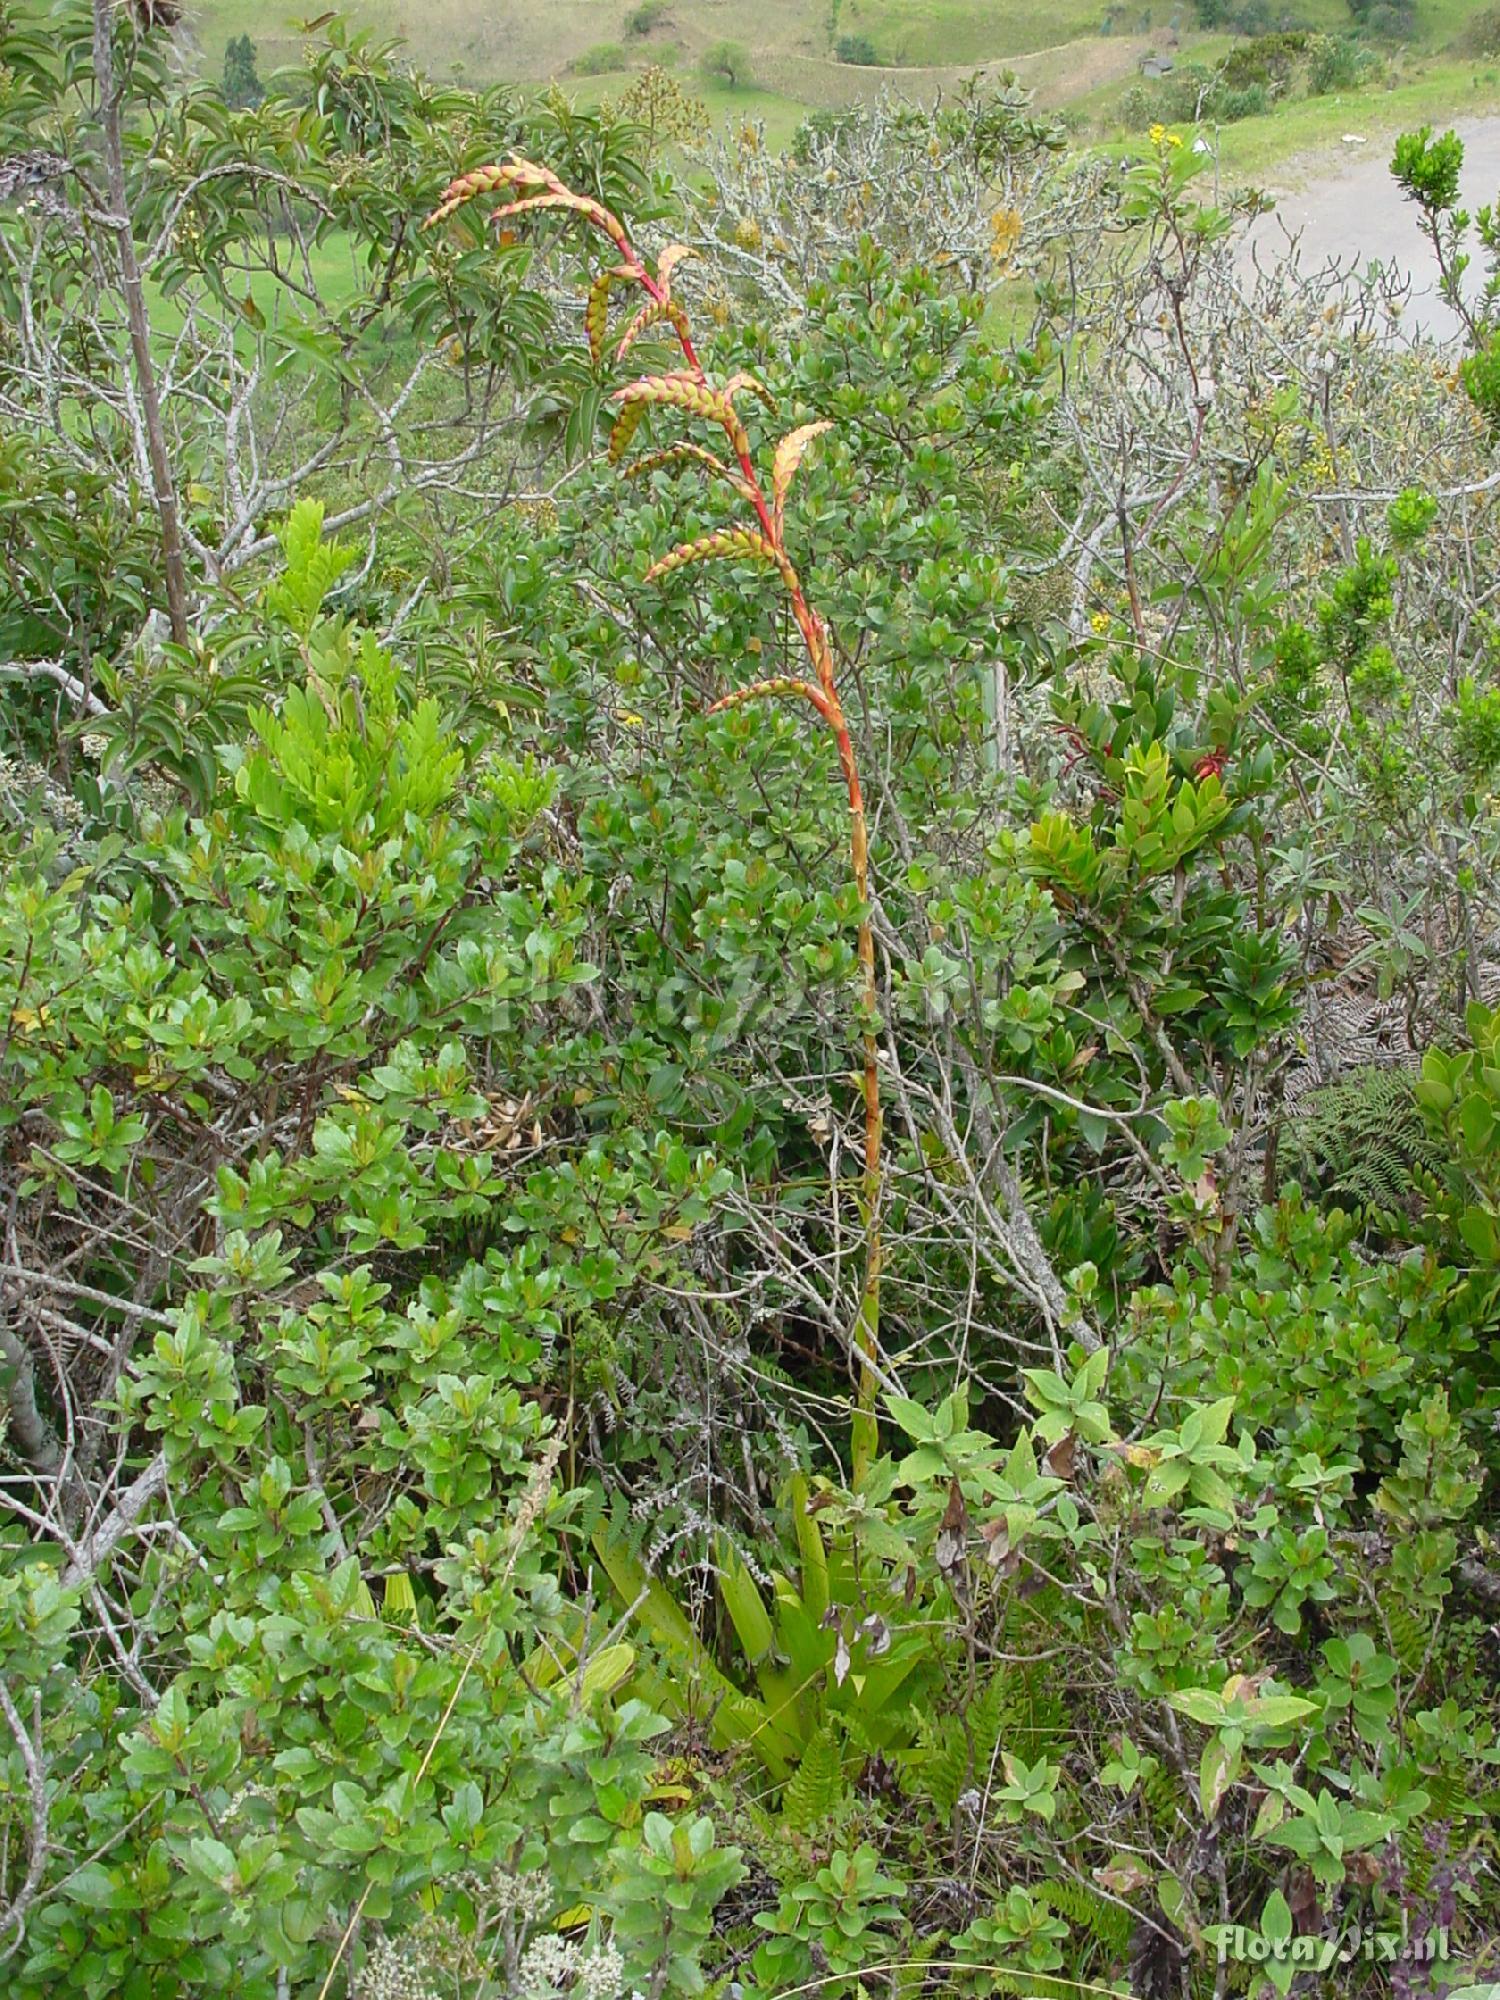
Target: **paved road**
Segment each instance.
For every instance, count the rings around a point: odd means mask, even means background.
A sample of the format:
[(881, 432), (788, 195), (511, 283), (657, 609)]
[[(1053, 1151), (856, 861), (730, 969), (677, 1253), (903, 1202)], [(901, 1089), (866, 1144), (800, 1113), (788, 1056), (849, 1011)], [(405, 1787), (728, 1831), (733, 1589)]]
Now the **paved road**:
[[(1367, 145), (1339, 147), (1337, 155), (1309, 162), (1291, 186), (1276, 192), (1276, 214), (1256, 221), (1247, 237), (1263, 265), (1286, 250), (1287, 233), (1300, 234), (1301, 268), (1312, 271), (1332, 261), (1344, 269), (1362, 270), (1374, 259), (1411, 275), (1414, 289), (1401, 321), (1406, 331), (1447, 337), (1457, 330), (1452, 312), (1433, 292), (1433, 258), (1416, 225), (1414, 205), (1403, 198), (1388, 169), (1395, 142), (1388, 136), (1370, 138)], [(1483, 204), (1500, 202), (1500, 117), (1454, 121), (1465, 146), (1462, 198), (1471, 212)], [(1468, 275), (1474, 279), (1479, 259)]]

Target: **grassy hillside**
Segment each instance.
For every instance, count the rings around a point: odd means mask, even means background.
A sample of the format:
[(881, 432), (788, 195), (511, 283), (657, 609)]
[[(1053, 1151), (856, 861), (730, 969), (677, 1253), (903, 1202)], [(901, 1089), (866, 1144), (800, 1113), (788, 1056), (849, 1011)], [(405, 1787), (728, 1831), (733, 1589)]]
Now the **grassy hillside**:
[[(560, 73), (587, 50), (617, 42), (642, 60), (672, 55), (689, 60), (717, 41), (733, 37), (764, 58), (831, 56), (835, 37), (829, 0), (759, 0), (753, 9), (736, 8), (727, 0), (671, 0), (659, 8), (633, 0), (518, 0), (476, 5), (468, 0), (347, 0), (348, 18), (379, 33), (405, 35), (434, 67), (449, 61), (483, 65), (495, 74), (544, 79)], [(879, 0), (842, 0), (837, 10), (837, 36), (866, 36), (883, 63), (901, 66), (941, 66), (1025, 54), (1098, 33), (1104, 6), (1097, 0)], [(293, 35), (302, 10), (265, 0), (203, 0), (193, 11), (205, 51), (216, 50), (226, 36), (247, 31), (266, 47)], [(1132, 30), (1149, 18), (1164, 28), (1175, 10), (1163, 0), (1128, 7)], [(645, 12), (656, 15), (649, 28), (632, 28), (631, 17)]]
[[(1073, 107), (1081, 131), (1102, 139), (1122, 130), (1118, 109), (1148, 54), (1171, 54), (1178, 65), (1220, 60), (1232, 39), (1198, 29), (1193, 0), (834, 0), (758, 0), (753, 10), (719, 0), (451, 0), (345, 0), (344, 10), (356, 27), (406, 40), (425, 67), (476, 81), (560, 82), (586, 102), (617, 95), (635, 71), (656, 62), (670, 69), (706, 101), (713, 118), (760, 119), (773, 145), (784, 143), (809, 109), (837, 107), (890, 87), (921, 98), (952, 87), (977, 67), (1013, 68), (1044, 108)], [(1494, 64), (1457, 56), (1454, 48), (1481, 7), (1476, 0), (1418, 0), (1414, 38), (1362, 89), (1311, 100), (1300, 93), (1240, 127), (1225, 127), (1224, 160), (1252, 173), (1353, 126), (1381, 129), (1418, 111), (1438, 119), (1494, 101)], [(203, 68), (217, 71), (226, 38), (247, 32), (255, 40), (263, 73), (295, 53), (299, 15), (284, 0), (200, 0), (188, 16)], [(1299, 0), (1285, 18), (1336, 36), (1353, 25), (1347, 0)], [(739, 43), (748, 60), (748, 74), (736, 85), (705, 78), (704, 57), (725, 40)], [(855, 41), (877, 62), (839, 60)]]
[[(471, 79), (581, 80), (588, 69), (614, 78), (653, 61), (692, 74), (714, 44), (733, 39), (746, 47), (756, 88), (799, 105), (838, 104), (892, 81), (919, 91), (981, 64), (1014, 61), (1052, 98), (1069, 97), (1133, 73), (1144, 48), (1167, 41), (1171, 19), (1192, 9), (1157, 0), (1116, 8), (1115, 32), (1101, 34), (1104, 0), (839, 0), (836, 23), (828, 0), (759, 0), (752, 10), (713, 0), (525, 0), (477, 6), (469, 0), (346, 0), (349, 20), (378, 34), (403, 36), (432, 71), (454, 65)], [(227, 37), (250, 33), (265, 70), (295, 47), (297, 11), (276, 0), (201, 0), (190, 16), (205, 66), (218, 64)], [(853, 37), (869, 43), (879, 60), (878, 68), (837, 61), (836, 41)]]

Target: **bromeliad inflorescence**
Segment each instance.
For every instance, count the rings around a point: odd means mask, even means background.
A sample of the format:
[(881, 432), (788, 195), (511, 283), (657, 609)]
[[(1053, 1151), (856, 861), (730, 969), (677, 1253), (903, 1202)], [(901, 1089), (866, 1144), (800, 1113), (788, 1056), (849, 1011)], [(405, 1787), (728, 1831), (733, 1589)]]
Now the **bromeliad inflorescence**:
[(451, 184), (424, 226), (432, 228), (481, 195), (505, 191), (511, 198), (492, 213), (492, 223), (542, 210), (569, 210), (609, 240), (620, 260), (597, 275), (588, 293), (585, 324), (591, 355), (599, 366), (608, 343), (610, 295), (615, 286), (645, 295), (614, 343), (614, 359), (622, 362), (638, 339), (653, 328), (670, 327), (682, 354), (681, 370), (640, 376), (612, 394), (618, 409), (609, 440), (609, 461), (620, 465), (642, 420), (651, 406), (669, 407), (721, 431), (728, 448), (726, 457), (690, 439), (646, 454), (623, 466), (627, 477), (669, 464), (692, 462), (729, 487), (749, 513), (744, 521), (682, 544), (658, 560), (646, 574), (648, 583), (692, 563), (731, 558), (758, 560), (778, 573), (811, 666), (811, 676), (780, 675), (736, 688), (711, 705), (711, 714), (756, 699), (794, 697), (811, 705), (833, 736), (848, 797), (851, 869), (861, 908), (857, 945), (862, 975), (864, 1170), (862, 1198), (867, 1232), (866, 1261), (853, 1344), (859, 1355), (860, 1379), (852, 1458), (856, 1486), (874, 1458), (877, 1441), (874, 1407), (879, 1375), (880, 1200), (882, 1116), (876, 1043), (877, 997), (873, 936), (868, 910), (869, 861), (866, 816), (854, 747), (838, 691), (830, 636), (808, 599), (784, 543), (784, 512), (788, 492), (808, 446), (831, 426), (814, 422), (791, 431), (774, 447), (768, 492), (757, 469), (735, 398), (749, 392), (775, 406), (765, 387), (750, 373), (737, 373), (718, 385), (711, 382), (696, 353), (688, 314), (672, 293), (673, 273), (692, 250), (678, 243), (663, 249), (650, 271), (617, 216), (597, 200), (574, 192), (551, 170), (520, 158), (463, 174)]

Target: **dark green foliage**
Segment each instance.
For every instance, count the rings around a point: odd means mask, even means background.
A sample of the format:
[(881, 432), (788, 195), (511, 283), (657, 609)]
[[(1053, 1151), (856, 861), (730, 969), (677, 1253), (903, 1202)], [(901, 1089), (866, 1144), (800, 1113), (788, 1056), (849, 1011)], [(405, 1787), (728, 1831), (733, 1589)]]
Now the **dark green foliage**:
[(1380, 58), (1358, 38), (1350, 36), (1316, 36), (1310, 38), (1308, 50), (1308, 89), (1311, 95), (1325, 95), (1344, 90), (1361, 88), (1376, 78), (1381, 68)]
[(1267, 0), (1194, 0), (1194, 9), (1200, 23), (1207, 29), (1224, 30), (1251, 37), (1263, 37), (1272, 26), (1271, 10)]
[(629, 55), (624, 46), (616, 42), (603, 42), (594, 45), (574, 57), (569, 66), (573, 74), (586, 77), (606, 74), (623, 70), (629, 66)]
[(625, 26), (626, 32), (633, 37), (643, 38), (649, 36), (657, 27), (665, 25), (670, 21), (671, 0), (643, 0), (626, 15)]
[(1067, 1921), (1077, 1935), (1091, 1937), (1102, 1947), (1107, 1962), (1117, 1964), (1125, 1958), (1135, 1927), (1135, 1920), (1128, 1908), (1078, 1880), (1053, 1878), (1040, 1886), (1039, 1897), (1053, 1910)]
[(1494, 436), (1500, 434), (1500, 333), (1491, 336), (1478, 351), (1464, 358), (1461, 366), (1462, 384)]
[(1361, 30), (1373, 36), (1392, 41), (1404, 41), (1411, 38), (1417, 27), (1419, 12), (1418, 0), (1349, 0), (1350, 11)]
[(1467, 54), (1489, 57), (1500, 54), (1500, 8), (1487, 7), (1472, 15), (1461, 30), (1457, 45)]
[(258, 74), (256, 48), (247, 32), (237, 38), (230, 38), (225, 49), (223, 76), (223, 100), (231, 109), (253, 109), (263, 101), (266, 92)]
[(714, 44), (702, 56), (700, 67), (705, 77), (723, 82), (733, 88), (747, 87), (753, 80), (751, 61), (747, 49), (739, 42), (725, 40)]
[(1308, 55), (1313, 38), (1304, 31), (1289, 31), (1258, 36), (1237, 46), (1224, 58), (1218, 73), (1230, 90), (1240, 90), (1259, 84), (1278, 91), (1285, 89), (1302, 59)]
[(835, 59), (844, 64), (867, 66), (877, 66), (881, 61), (875, 45), (867, 35), (843, 35), (835, 42)]
[(1415, 1213), (1431, 1180), (1440, 1177), (1446, 1164), (1444, 1148), (1429, 1133), (1414, 1094), (1412, 1075), (1398, 1067), (1367, 1066), (1307, 1095), (1285, 1122), (1277, 1162), (1278, 1174), (1331, 1201), (1384, 1212)]
[[(54, 659), (70, 669), (113, 660), (143, 619), (153, 599), (159, 561), (158, 545), (142, 509), (125, 504), (106, 469), (82, 466), (49, 441), (19, 430), (0, 436), (0, 660)], [(27, 735), (29, 710), (46, 691), (36, 688), (21, 694), (8, 680), (0, 710), (0, 748), (15, 748)]]
[[(1280, 100), (1304, 90), (1313, 96), (1366, 83), (1380, 70), (1379, 57), (1356, 37), (1331, 37), (1292, 27), (1266, 33), (1269, 22), (1250, 20), (1241, 10), (1231, 24), (1249, 38), (1236, 46), (1212, 69), (1198, 63), (1184, 63), (1156, 84), (1134, 87), (1122, 104), (1122, 115), (1135, 127), (1153, 119), (1185, 125), (1195, 120), (1226, 122), (1266, 113)], [(1228, 10), (1219, 10), (1220, 20), (1206, 25), (1229, 22)]]
[(1188, 125), (1201, 118), (1226, 123), (1266, 113), (1273, 101), (1275, 87), (1263, 81), (1232, 85), (1221, 69), (1210, 69), (1198, 63), (1185, 63), (1159, 82), (1133, 86), (1121, 100), (1121, 117), (1128, 126), (1138, 131), (1153, 123)]

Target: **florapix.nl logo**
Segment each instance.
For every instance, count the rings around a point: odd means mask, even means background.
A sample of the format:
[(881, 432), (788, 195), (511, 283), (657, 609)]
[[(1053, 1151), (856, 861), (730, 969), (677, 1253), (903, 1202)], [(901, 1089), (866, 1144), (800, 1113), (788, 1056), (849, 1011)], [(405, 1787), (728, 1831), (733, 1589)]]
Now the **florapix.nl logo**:
[[(1358, 1962), (1421, 1965), (1447, 1964), (1453, 1956), (1447, 1927), (1436, 1927), (1418, 1936), (1404, 1929), (1385, 1929), (1355, 1924), (1334, 1933), (1301, 1933), (1276, 1925), (1274, 1913), (1268, 1911), (1261, 1930), (1241, 1925), (1214, 1926), (1204, 1933), (1217, 1951), (1217, 1963), (1251, 1963), (1297, 1971), (1309, 1969), (1324, 1971)], [(1500, 1998), (1500, 1985), (1465, 1988), (1464, 1992)]]
[(1406, 1967), (1451, 1968), (1452, 1986), (1438, 1977), (1442, 2000), (1500, 2000), (1500, 1979), (1473, 1983), (1474, 1965), (1461, 1963), (1463, 1955), (1454, 1950), (1448, 1926), (1435, 1925), (1413, 1932), (1403, 1913), (1398, 1927), (1354, 1923), (1331, 1933), (1295, 1931), (1290, 1908), (1278, 1891), (1267, 1904), (1259, 1928), (1243, 1925), (1221, 1925), (1208, 1928), (1203, 1934), (1216, 1951), (1218, 1964), (1239, 1963), (1261, 1967), (1274, 1991), (1285, 1995), (1300, 1972), (1331, 1973), (1360, 1964), (1402, 1965)]

